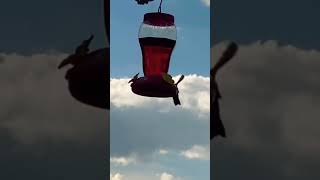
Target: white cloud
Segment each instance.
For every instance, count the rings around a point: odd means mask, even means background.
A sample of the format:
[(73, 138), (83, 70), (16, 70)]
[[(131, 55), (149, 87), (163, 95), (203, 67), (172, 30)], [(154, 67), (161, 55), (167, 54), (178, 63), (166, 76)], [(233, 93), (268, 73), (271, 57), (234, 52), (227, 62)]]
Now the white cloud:
[(116, 174), (110, 174), (110, 180), (124, 180), (124, 175), (123, 175), (119, 173), (114, 173)]
[(160, 180), (174, 180), (174, 176), (171, 174), (164, 172), (160, 175)]
[[(199, 113), (199, 115), (210, 112), (210, 78), (196, 75), (187, 75), (183, 81), (179, 85), (179, 95), (181, 103), (181, 108), (184, 109)], [(131, 90), (130, 84), (128, 84), (129, 78), (124, 78), (122, 79), (111, 79), (110, 99), (112, 104), (117, 108), (126, 107), (144, 107), (144, 108), (157, 106), (161, 107), (159, 111), (167, 112), (172, 105), (173, 105), (172, 98), (168, 98), (164, 99), (160, 98), (152, 98), (139, 96), (134, 94)], [(173, 78), (177, 79), (181, 76), (177, 76)]]
[(181, 155), (188, 159), (194, 160), (192, 159), (199, 160), (210, 160), (210, 150), (209, 146), (205, 146), (195, 145), (193, 146), (189, 149), (181, 152)]
[(201, 0), (201, 1), (205, 6), (210, 7), (210, 0)]
[(132, 156), (130, 157), (111, 157), (110, 159), (110, 163), (117, 165), (124, 166), (128, 166), (129, 164), (136, 163), (136, 158)]
[(166, 172), (155, 174), (151, 172), (142, 172), (144, 171), (140, 169), (140, 171), (139, 172), (135, 172), (129, 171), (125, 173), (110, 173), (110, 180), (181, 180), (181, 178), (177, 177), (176, 177), (172, 174)]
[(164, 155), (168, 154), (169, 152), (169, 151), (164, 149), (160, 149), (159, 152), (159, 154)]
[[(138, 156), (154, 156), (156, 149), (158, 155), (160, 149), (164, 147), (174, 151), (178, 151), (191, 144), (205, 144), (209, 143), (209, 124), (210, 102), (210, 78), (196, 75), (186, 75), (184, 80), (179, 85), (179, 94), (182, 106), (174, 106), (172, 98), (162, 99), (164, 98), (152, 98), (139, 96), (132, 93), (130, 84), (128, 84), (129, 78), (111, 79), (111, 87), (110, 91), (111, 97), (111, 117), (112, 121), (111, 126), (111, 152), (112, 156), (127, 156), (133, 153)], [(176, 80), (181, 76), (177, 76), (173, 78)], [(166, 150), (160, 153), (165, 154)], [(144, 160), (149, 158), (143, 157)], [(193, 133), (188, 133), (192, 131)]]

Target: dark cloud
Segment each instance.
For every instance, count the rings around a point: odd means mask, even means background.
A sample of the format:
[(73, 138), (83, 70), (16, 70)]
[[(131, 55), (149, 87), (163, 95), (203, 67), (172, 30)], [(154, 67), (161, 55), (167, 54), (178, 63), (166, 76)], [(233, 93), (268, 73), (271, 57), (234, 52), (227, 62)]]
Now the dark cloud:
[[(221, 104), (222, 117), (227, 131), (227, 139), (219, 139), (215, 142), (211, 142), (211, 164), (212, 177), (218, 179), (284, 179), (318, 179), (320, 175), (317, 169), (317, 165), (320, 160), (319, 152), (320, 148), (320, 135), (318, 127), (320, 126), (318, 109), (320, 105), (320, 96), (319, 92), (320, 74), (318, 70), (320, 66), (320, 52), (312, 50), (304, 50), (288, 45), (280, 45), (274, 41), (268, 41), (263, 43), (259, 42), (244, 46), (240, 46), (239, 52), (235, 59), (222, 70), (218, 77), (223, 98)], [(226, 43), (220, 43), (212, 49), (214, 55), (213, 62), (226, 46)]]
[(104, 24), (104, 11), (103, 0), (76, 0), (59, 0), (51, 1), (31, 0), (27, 1), (9, 0), (2, 0), (0, 8), (1, 15), (0, 17), (1, 27), (0, 40), (1, 38), (0, 49), (1, 51), (10, 52), (16, 52), (30, 54), (47, 51), (49, 49), (56, 49), (60, 51), (67, 52), (73, 51), (75, 45), (80, 43), (91, 34), (95, 34), (95, 39), (92, 43), (92, 47), (97, 48), (105, 47), (106, 39)]
[(72, 98), (69, 93), (67, 87), (67, 83), (64, 78), (64, 71), (57, 71), (57, 64), (67, 55), (59, 53), (36, 54), (29, 56), (22, 56), (18, 54), (7, 54), (3, 53), (0, 55), (5, 61), (0, 66), (0, 81), (1, 85), (0, 92), (0, 127), (1, 131), (0, 139), (1, 143), (0, 150), (0, 164), (1, 168), (0, 179), (22, 179), (20, 178), (32, 179), (104, 179), (108, 177), (109, 162), (108, 164), (109, 116), (107, 111), (97, 109), (80, 103)]
[(225, 40), (232, 40), (241, 43), (250, 43), (257, 40), (264, 40), (262, 41), (273, 39), (286, 44), (293, 44), (296, 46), (306, 48), (320, 48), (318, 35), (320, 30), (320, 25), (315, 23), (320, 15), (318, 8), (320, 5), (320, 1), (310, 0), (306, 0), (302, 2), (299, 0), (269, 0), (265, 1), (247, 0), (236, 1), (230, 0), (218, 1), (220, 0), (211, 2), (211, 31), (212, 29), (211, 40), (212, 46), (215, 44)]
[(3, 56), (0, 56), (0, 63), (1, 65), (4, 61), (5, 60)]

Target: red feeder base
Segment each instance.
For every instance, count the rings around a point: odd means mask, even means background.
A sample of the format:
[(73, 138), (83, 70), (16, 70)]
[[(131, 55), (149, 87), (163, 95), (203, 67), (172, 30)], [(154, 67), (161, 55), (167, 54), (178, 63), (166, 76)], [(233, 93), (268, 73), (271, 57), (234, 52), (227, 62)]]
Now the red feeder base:
[(178, 96), (179, 91), (176, 85), (170, 84), (164, 80), (162, 76), (149, 76), (147, 77), (143, 77), (137, 78), (132, 80), (131, 89), (132, 87), (132, 92), (138, 95), (150, 97), (154, 97), (165, 98), (172, 97), (174, 100), (175, 105), (181, 104), (180, 103)]

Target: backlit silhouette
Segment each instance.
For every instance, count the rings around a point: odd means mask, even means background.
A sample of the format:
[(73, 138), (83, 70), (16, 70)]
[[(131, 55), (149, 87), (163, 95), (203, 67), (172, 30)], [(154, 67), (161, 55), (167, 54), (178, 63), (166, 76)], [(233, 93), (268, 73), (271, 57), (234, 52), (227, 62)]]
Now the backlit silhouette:
[(218, 85), (215, 78), (219, 69), (233, 58), (236, 53), (238, 49), (238, 47), (234, 42), (230, 43), (226, 50), (223, 54), (222, 56), (217, 62), (210, 72), (211, 78), (210, 84), (211, 96), (210, 94), (211, 102), (211, 112), (210, 135), (210, 139), (213, 139), (214, 137), (219, 135), (226, 138), (226, 134), (225, 129), (221, 120), (220, 115), (219, 99), (221, 98), (221, 95), (219, 91)]
[[(58, 67), (59, 69), (71, 63), (72, 67), (66, 73), (65, 77), (68, 82), (69, 91), (73, 97), (81, 102), (92, 106), (101, 108), (106, 109), (110, 108), (110, 64), (109, 66), (110, 58), (110, 48), (104, 48), (96, 50), (90, 52), (89, 46), (94, 37), (92, 34), (88, 39), (84, 40), (76, 49), (74, 54), (72, 54), (68, 57), (62, 61)], [(110, 36), (110, 4), (109, 0), (105, 0), (104, 5), (105, 29), (108, 40)]]

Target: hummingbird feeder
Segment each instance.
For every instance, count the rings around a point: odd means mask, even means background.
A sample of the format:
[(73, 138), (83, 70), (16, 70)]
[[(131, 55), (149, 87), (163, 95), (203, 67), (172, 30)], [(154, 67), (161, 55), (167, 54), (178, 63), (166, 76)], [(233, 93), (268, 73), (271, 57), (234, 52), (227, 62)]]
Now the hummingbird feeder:
[(134, 76), (135, 77), (128, 82), (132, 82), (131, 86), (133, 93), (143, 96), (164, 98), (168, 97), (172, 97), (176, 106), (180, 103), (178, 96), (179, 91), (177, 85), (183, 80), (184, 76), (182, 75), (178, 82), (175, 84), (171, 77), (168, 73), (170, 62), (171, 55), (173, 51), (176, 44), (177, 34), (176, 27), (174, 21), (174, 16), (170, 14), (162, 13), (161, 10), (161, 2), (158, 12), (145, 13), (143, 22), (140, 27), (139, 34), (139, 43), (141, 48), (142, 54), (142, 61), (143, 67), (144, 77), (138, 77), (138, 74)]

